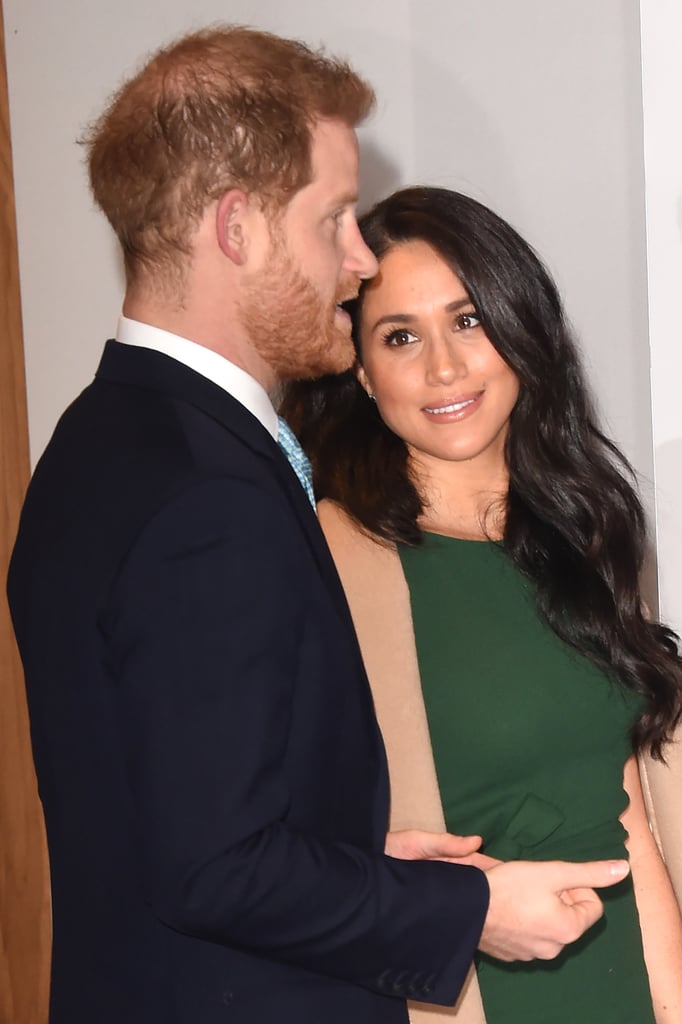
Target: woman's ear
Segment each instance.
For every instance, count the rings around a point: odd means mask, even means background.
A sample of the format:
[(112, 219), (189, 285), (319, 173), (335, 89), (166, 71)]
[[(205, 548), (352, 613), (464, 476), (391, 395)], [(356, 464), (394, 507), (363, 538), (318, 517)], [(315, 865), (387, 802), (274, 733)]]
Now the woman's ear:
[(243, 265), (246, 261), (249, 237), (248, 225), (249, 217), (249, 198), (245, 192), (239, 189), (231, 189), (223, 195), (218, 204), (216, 214), (216, 228), (218, 245), (225, 256), (238, 266)]
[(359, 382), (370, 398), (374, 399), (373, 390), (363, 366), (358, 363), (356, 367), (356, 375)]

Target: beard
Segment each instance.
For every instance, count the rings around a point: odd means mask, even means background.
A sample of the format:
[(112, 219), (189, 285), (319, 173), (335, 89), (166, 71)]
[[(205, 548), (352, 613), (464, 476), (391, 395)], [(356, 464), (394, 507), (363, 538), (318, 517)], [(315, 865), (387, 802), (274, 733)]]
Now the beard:
[(325, 299), (310, 281), (297, 269), (282, 243), (277, 240), (264, 268), (255, 274), (245, 288), (239, 307), (238, 314), (253, 346), (280, 381), (317, 378), (330, 374), (338, 374), (352, 367), (356, 358), (349, 319), (338, 315), (337, 304), (357, 296), (358, 282), (353, 274), (342, 279), (333, 299)]

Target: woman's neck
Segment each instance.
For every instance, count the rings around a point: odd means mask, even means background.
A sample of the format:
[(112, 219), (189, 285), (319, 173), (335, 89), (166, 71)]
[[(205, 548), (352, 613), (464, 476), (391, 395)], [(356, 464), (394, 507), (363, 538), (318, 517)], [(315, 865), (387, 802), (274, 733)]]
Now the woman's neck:
[(424, 511), (418, 523), (423, 530), (464, 539), (480, 540), (487, 539), (499, 540), (503, 537), (506, 514), (506, 502), (509, 486), (509, 474), (503, 459), (480, 459), (458, 462), (431, 458), (417, 452), (411, 452), (410, 467), (416, 484), (424, 503)]

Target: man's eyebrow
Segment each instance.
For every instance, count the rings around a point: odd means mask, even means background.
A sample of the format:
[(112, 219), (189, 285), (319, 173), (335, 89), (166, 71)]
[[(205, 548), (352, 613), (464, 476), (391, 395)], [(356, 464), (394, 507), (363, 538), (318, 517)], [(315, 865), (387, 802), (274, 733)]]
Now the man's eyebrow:
[(358, 201), (358, 193), (355, 191), (348, 191), (338, 195), (330, 204), (332, 207), (336, 207), (350, 205), (356, 205)]

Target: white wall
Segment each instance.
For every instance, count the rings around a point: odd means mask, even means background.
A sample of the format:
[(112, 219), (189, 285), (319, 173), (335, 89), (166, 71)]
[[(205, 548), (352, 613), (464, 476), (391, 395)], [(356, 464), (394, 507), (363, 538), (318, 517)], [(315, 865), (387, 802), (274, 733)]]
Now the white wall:
[(660, 600), (661, 613), (678, 632), (682, 631), (682, 541), (681, 536), (682, 490), (682, 315), (680, 309), (680, 293), (682, 289), (682, 66), (680, 62), (680, 43), (682, 39), (682, 7), (677, 0), (641, 0), (644, 122), (652, 386)]
[(369, 201), (399, 185), (419, 181), (452, 185), (479, 196), (512, 221), (544, 255), (557, 276), (586, 351), (591, 376), (609, 427), (647, 482), (652, 478), (651, 427), (648, 362), (638, 3), (634, 0), (577, 0), (561, 5), (541, 0), (344, 0), (343, 4), (311, 0), (119, 0), (4, 0), (15, 169), (32, 455), (41, 453), (60, 411), (92, 376), (104, 338), (114, 332), (123, 283), (114, 243), (104, 220), (91, 206), (76, 138), (110, 93), (148, 51), (184, 29), (221, 19), (248, 23), (320, 43), (348, 57), (376, 85), (380, 101), (377, 115), (363, 133), (363, 200)]

